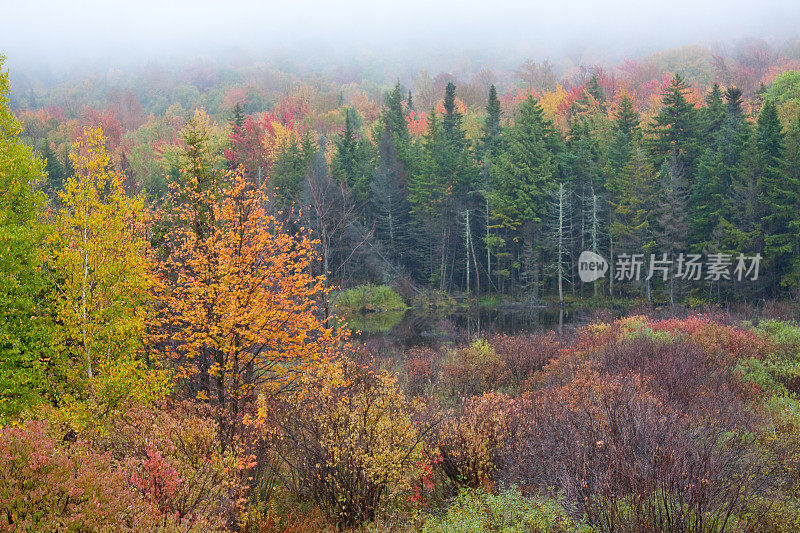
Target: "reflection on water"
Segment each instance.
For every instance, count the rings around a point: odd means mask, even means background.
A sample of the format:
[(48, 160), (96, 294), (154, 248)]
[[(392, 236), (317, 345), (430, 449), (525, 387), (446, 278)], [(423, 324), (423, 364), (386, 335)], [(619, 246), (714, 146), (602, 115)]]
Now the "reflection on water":
[(478, 306), (471, 308), (463, 308), (446, 313), (417, 309), (409, 309), (405, 311), (381, 312), (347, 316), (347, 321), (350, 328), (361, 332), (360, 336), (364, 339), (376, 339), (384, 338), (404, 346), (424, 345), (458, 339), (501, 333), (511, 334), (531, 331), (554, 330), (561, 333), (589, 323), (594, 313), (584, 309), (562, 309), (557, 306), (539, 307), (487, 308)]

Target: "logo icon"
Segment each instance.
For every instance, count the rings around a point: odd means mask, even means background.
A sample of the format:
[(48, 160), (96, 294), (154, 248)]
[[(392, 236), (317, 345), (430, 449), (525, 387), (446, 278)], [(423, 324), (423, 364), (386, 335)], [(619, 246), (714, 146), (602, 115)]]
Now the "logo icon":
[(582, 282), (587, 283), (593, 282), (603, 277), (609, 268), (607, 261), (602, 256), (590, 251), (583, 251), (578, 258), (578, 273)]

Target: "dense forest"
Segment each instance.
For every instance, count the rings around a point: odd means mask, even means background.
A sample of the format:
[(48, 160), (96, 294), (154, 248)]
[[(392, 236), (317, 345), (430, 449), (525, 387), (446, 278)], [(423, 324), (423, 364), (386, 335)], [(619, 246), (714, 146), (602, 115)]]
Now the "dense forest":
[[(720, 53), (695, 45), (609, 65), (525, 60), (516, 70), (394, 73), (373, 68), (314, 71), (254, 63), (236, 68), (202, 60), (177, 67), (153, 65), (53, 80), (8, 71), (0, 55), (0, 531), (505, 532), (786, 532), (800, 529), (800, 248), (800, 45), (750, 41)], [(559, 328), (514, 332), (462, 329), (442, 309), (497, 305), (528, 312), (549, 305), (560, 312)], [(421, 310), (426, 332), (417, 336), (404, 321), (382, 337), (358, 332), (359, 316), (410, 307)], [(608, 272), (588, 282), (578, 258), (586, 251), (609, 261)], [(582, 305), (584, 320), (564, 326), (564, 312)]]
[[(142, 195), (149, 209), (162, 207), (171, 183), (178, 181), (187, 130), (202, 136), (203, 164), (211, 173), (240, 169), (247, 182), (276, 189), (270, 212), (285, 223), (302, 225), (318, 237), (322, 268), (332, 283), (346, 287), (370, 283), (470, 294), (494, 293), (529, 302), (564, 296), (641, 296), (658, 301), (750, 300), (791, 295), (797, 286), (798, 162), (800, 158), (800, 79), (796, 71), (800, 55), (791, 45), (778, 49), (750, 41), (724, 57), (699, 46), (667, 51), (609, 68), (525, 62), (514, 72), (496, 73), (484, 68), (463, 82), (455, 75), (416, 73), (409, 82), (380, 87), (366, 72), (331, 72), (325, 76), (281, 72), (258, 65), (236, 70), (201, 61), (174, 72), (152, 64), (128, 75), (115, 71), (96, 79), (64, 82), (44, 91), (30, 79), (15, 99), (24, 139), (46, 160), (48, 176), (43, 189), (54, 202), (72, 171), (67, 153), (84, 125), (103, 128), (114, 165), (124, 175), (125, 194)], [(678, 254), (720, 255), (730, 264), (730, 274), (682, 280), (676, 274)], [(612, 262), (612, 273), (592, 287), (582, 283), (577, 275), (577, 257), (584, 249), (598, 253)], [(624, 255), (643, 254), (641, 279), (614, 279), (613, 263)], [(739, 255), (762, 257), (757, 279), (743, 283), (733, 275)], [(672, 261), (672, 276), (647, 276), (653, 257)]]

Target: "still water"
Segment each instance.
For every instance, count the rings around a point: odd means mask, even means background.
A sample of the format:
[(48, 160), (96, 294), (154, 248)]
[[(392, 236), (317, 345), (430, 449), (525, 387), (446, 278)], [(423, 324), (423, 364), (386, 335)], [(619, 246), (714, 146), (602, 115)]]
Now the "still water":
[[(348, 326), (364, 339), (385, 339), (402, 346), (427, 345), (451, 340), (466, 339), (498, 333), (510, 334), (548, 330), (553, 330), (560, 333), (568, 332), (597, 319), (598, 313), (583, 309), (561, 309), (557, 306), (540, 307), (489, 308), (476, 306), (472, 308), (462, 308), (447, 312), (413, 309), (352, 315), (347, 317)], [(612, 311), (606, 311), (611, 316), (617, 315)]]

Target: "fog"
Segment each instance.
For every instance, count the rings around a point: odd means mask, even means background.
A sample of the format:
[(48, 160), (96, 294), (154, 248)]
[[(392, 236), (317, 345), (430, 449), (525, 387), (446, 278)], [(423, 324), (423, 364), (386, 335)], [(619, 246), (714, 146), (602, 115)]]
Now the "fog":
[(402, 0), (386, 3), (365, 0), (272, 2), (233, 0), (222, 2), (179, 0), (113, 2), (108, 0), (79, 0), (64, 2), (0, 0), (0, 52), (8, 56), (8, 67), (12, 69), (42, 69), (55, 73), (83, 66), (123, 66), (132, 62), (181, 60), (200, 54), (240, 60), (295, 60), (313, 67), (368, 58), (375, 60), (413, 62), (417, 67), (436, 68), (457, 56), (482, 63), (517, 63), (527, 57), (538, 59), (588, 55), (597, 62), (642, 55), (661, 49), (695, 43), (711, 44), (734, 43), (737, 39), (755, 38), (774, 43), (797, 36), (800, 2), (788, 0), (754, 2), (750, 0), (716, 1), (676, 0), (651, 4), (633, 0), (605, 1), (528, 2), (504, 0), (444, 2)]

